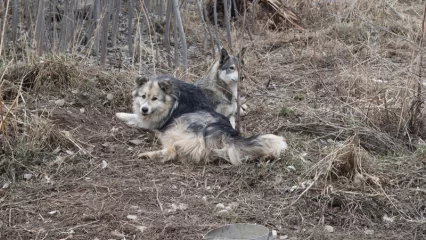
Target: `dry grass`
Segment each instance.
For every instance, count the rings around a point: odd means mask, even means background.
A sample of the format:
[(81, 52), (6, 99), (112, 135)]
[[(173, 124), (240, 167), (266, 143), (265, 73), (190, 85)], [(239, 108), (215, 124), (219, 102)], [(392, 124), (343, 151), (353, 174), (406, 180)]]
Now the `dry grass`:
[[(135, 73), (143, 69), (147, 73), (172, 71), (162, 65), (164, 55), (158, 55), (160, 62), (134, 64), (123, 60), (120, 73), (116, 68), (100, 70), (88, 57), (76, 62), (76, 57), (45, 57), (43, 62), (36, 61), (2, 69), (3, 116), (9, 111), (1, 137), (0, 183), (11, 183), (8, 188), (0, 189), (0, 239), (31, 238), (63, 238), (86, 239), (90, 238), (181, 239), (199, 239), (204, 232), (218, 225), (233, 222), (257, 222), (293, 239), (422, 239), (425, 234), (425, 183), (424, 170), (426, 153), (424, 141), (410, 131), (410, 105), (417, 98), (419, 54), (424, 53), (419, 47), (423, 2), (386, 1), (384, 7), (382, 1), (337, 1), (327, 4), (317, 1), (283, 1), (302, 18), (306, 31), (272, 32), (264, 22), (259, 22), (253, 32), (253, 39), (240, 31), (242, 23), (236, 22), (231, 31), (235, 53), (243, 46), (249, 46), (245, 61), (245, 77), (242, 94), (249, 108), (248, 115), (241, 120), (244, 135), (272, 132), (286, 136), (290, 147), (283, 160), (250, 163), (237, 169), (221, 162), (203, 166), (194, 166), (183, 163), (160, 164), (135, 158), (138, 153), (159, 146), (153, 134), (126, 127), (113, 118), (115, 111), (130, 111), (130, 94)], [(189, 5), (182, 15), (188, 42), (189, 70), (186, 74), (178, 70), (172, 73), (191, 82), (203, 75), (213, 61), (210, 49), (203, 49), (204, 28), (200, 25), (195, 6)], [(143, 60), (157, 59), (157, 53), (146, 46)], [(217, 211), (218, 202), (231, 207), (226, 211)], [(23, 173), (33, 173), (32, 179), (23, 181)], [(324, 225), (334, 226), (334, 233), (324, 230)], [(226, 33), (221, 29), (220, 37), (225, 40)], [(128, 219), (127, 215), (136, 215), (136, 220)]]

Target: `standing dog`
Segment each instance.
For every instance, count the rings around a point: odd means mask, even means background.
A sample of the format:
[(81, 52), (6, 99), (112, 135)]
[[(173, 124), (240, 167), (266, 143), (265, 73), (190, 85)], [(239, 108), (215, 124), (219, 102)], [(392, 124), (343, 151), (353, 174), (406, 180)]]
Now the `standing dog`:
[(234, 165), (240, 165), (243, 161), (251, 159), (273, 157), (277, 158), (287, 149), (287, 145), (283, 137), (271, 134), (253, 136), (246, 138), (241, 136), (232, 126), (228, 118), (216, 112), (213, 108), (210, 101), (198, 87), (168, 76), (152, 76), (148, 78), (142, 77), (136, 78), (136, 87), (133, 93), (133, 113), (116, 113), (117, 118), (131, 126), (154, 130), (159, 133), (159, 138), (163, 146), (162, 150), (144, 153), (139, 156), (154, 159), (159, 159), (164, 162), (175, 159), (179, 156), (198, 162), (202, 160), (208, 161), (215, 158), (222, 158)]
[[(219, 113), (229, 118), (232, 126), (235, 130), (235, 120), (237, 109), (237, 95), (239, 76), (238, 66), (241, 59), (241, 68), (243, 68), (244, 64), (243, 58), (245, 54), (246, 48), (243, 48), (237, 57), (228, 54), (228, 52), (222, 47), (221, 52), (220, 59), (213, 64), (208, 71), (207, 75), (194, 83), (194, 85), (198, 86), (211, 101), (215, 110)], [(245, 112), (241, 107), (240, 111), (244, 116)]]

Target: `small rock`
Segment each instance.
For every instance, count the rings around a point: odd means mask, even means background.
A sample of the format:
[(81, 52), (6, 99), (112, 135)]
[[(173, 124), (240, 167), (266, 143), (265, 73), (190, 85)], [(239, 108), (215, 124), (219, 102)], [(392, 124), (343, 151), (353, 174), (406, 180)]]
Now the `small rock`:
[(55, 103), (57, 106), (64, 106), (65, 102), (65, 100), (63, 99), (59, 99), (61, 100), (56, 100)]
[(11, 183), (7, 182), (3, 184), (2, 188), (5, 189), (9, 188), (10, 184)]
[(367, 235), (371, 235), (374, 234), (374, 230), (370, 230), (368, 229), (363, 232)]
[(24, 174), (23, 177), (25, 180), (30, 180), (31, 179), (33, 175), (31, 174)]
[(127, 219), (134, 220), (136, 220), (138, 217), (135, 215), (127, 215)]
[(273, 237), (276, 238), (277, 236), (277, 231), (276, 230), (272, 230), (271, 232)]
[(74, 152), (70, 150), (66, 150), (66, 153), (70, 155), (74, 155)]
[(224, 209), (225, 208), (224, 204), (220, 203), (218, 203), (215, 208), (220, 209)]
[(101, 167), (103, 169), (105, 169), (108, 165), (108, 163), (104, 160), (102, 160)]
[(48, 212), (49, 215), (53, 215), (59, 212), (56, 210), (55, 210), (53, 211)]
[(79, 90), (77, 89), (73, 90), (72, 89), (71, 93), (75, 94), (79, 93)]
[(85, 109), (84, 108), (80, 108), (80, 113), (84, 113), (85, 111)]
[(147, 228), (146, 226), (136, 226), (136, 229), (140, 231), (140, 232), (144, 232)]
[(333, 227), (329, 225), (325, 225), (324, 228), (325, 230), (331, 233), (334, 232), (334, 227)]
[(288, 166), (286, 169), (290, 171), (296, 171), (296, 168), (293, 166)]
[(112, 93), (108, 93), (107, 95), (107, 99), (110, 100), (112, 100), (114, 97)]
[(288, 235), (282, 235), (284, 236), (280, 236), (279, 239), (281, 240), (288, 239)]

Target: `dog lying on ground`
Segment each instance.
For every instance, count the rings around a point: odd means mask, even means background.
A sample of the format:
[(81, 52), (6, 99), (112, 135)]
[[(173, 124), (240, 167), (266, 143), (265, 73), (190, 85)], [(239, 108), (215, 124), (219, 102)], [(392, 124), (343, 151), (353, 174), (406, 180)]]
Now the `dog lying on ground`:
[(288, 148), (284, 137), (271, 134), (243, 137), (233, 128), (228, 118), (218, 113), (214, 110), (210, 101), (197, 86), (181, 81), (169, 76), (151, 76), (147, 77), (137, 77), (136, 82), (136, 87), (133, 92), (133, 113), (116, 113), (116, 117), (130, 126), (156, 131), (163, 146), (162, 150), (143, 153), (138, 156), (161, 160), (165, 162), (179, 158), (187, 158), (198, 163), (203, 160), (207, 161), (219, 158), (224, 159), (234, 165), (239, 165), (245, 161), (259, 158), (278, 157)]
[[(194, 85), (198, 86), (211, 101), (215, 110), (219, 113), (229, 118), (232, 126), (235, 130), (236, 121), (237, 103), (237, 95), (239, 76), (239, 71), (238, 67), (241, 60), (241, 68), (243, 68), (244, 64), (243, 58), (245, 54), (246, 48), (242, 48), (241, 52), (237, 56), (229, 55), (227, 51), (222, 47), (221, 52), (220, 59), (215, 62), (210, 68), (205, 76), (194, 83)], [(240, 108), (241, 117), (245, 115), (244, 109)]]

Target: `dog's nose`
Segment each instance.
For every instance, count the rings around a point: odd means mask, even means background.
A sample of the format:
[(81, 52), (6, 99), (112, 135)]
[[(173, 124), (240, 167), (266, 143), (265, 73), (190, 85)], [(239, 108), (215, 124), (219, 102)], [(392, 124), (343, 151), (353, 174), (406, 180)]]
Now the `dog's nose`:
[(143, 112), (141, 113), (147, 113), (149, 109), (146, 107), (142, 107), (141, 111)]

